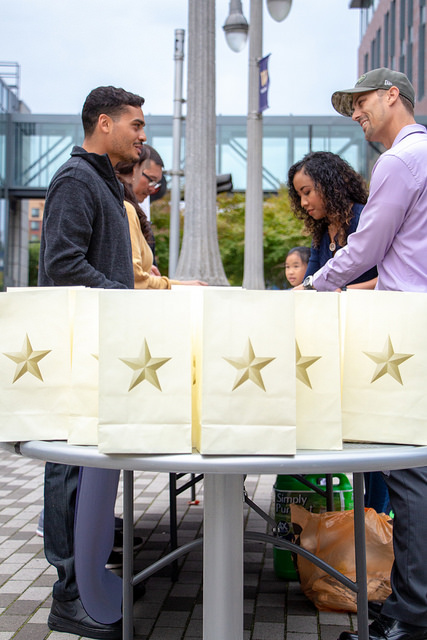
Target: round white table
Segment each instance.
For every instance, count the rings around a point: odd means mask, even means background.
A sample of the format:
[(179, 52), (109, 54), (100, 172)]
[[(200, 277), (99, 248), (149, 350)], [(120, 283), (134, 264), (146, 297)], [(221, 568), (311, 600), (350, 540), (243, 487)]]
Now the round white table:
[[(2, 443), (2, 448), (35, 459), (72, 465), (123, 470), (124, 484), (123, 640), (133, 640), (132, 586), (152, 574), (162, 566), (195, 547), (201, 541), (194, 541), (170, 554), (166, 560), (157, 563), (137, 576), (133, 576), (133, 474), (135, 470), (168, 472), (204, 473), (204, 515), (203, 640), (243, 640), (243, 480), (245, 474), (260, 474), (353, 473), (355, 529), (356, 581), (352, 587), (357, 594), (359, 640), (369, 640), (363, 490), (363, 472), (427, 466), (427, 446), (420, 447), (401, 445), (345, 444), (342, 451), (298, 451), (295, 456), (211, 456), (198, 454), (154, 455), (107, 455), (99, 453), (96, 447), (75, 446), (62, 442), (31, 441), (16, 444)], [(261, 536), (260, 543), (270, 536)], [(276, 545), (278, 539), (271, 536)]]

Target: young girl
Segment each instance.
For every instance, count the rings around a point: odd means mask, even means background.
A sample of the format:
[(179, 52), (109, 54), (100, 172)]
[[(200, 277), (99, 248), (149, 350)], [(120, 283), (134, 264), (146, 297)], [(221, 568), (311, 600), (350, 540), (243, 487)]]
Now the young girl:
[(291, 249), (288, 253), (285, 262), (285, 275), (292, 288), (302, 283), (305, 276), (310, 255), (310, 251), (309, 247), (299, 246)]

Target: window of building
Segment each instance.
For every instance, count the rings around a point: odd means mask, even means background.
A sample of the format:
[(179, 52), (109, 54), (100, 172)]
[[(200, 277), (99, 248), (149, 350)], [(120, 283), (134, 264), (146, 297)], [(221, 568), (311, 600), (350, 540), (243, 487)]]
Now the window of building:
[(379, 68), (381, 65), (380, 59), (381, 57), (381, 29), (378, 29), (377, 32), (376, 36), (375, 49), (375, 68)]
[(40, 228), (40, 222), (38, 221), (31, 221), (31, 230), (34, 231), (39, 230)]
[(37, 208), (32, 208), (31, 211), (31, 217), (34, 218), (39, 218), (40, 216), (40, 210)]
[(390, 68), (394, 70), (396, 67), (396, 0), (393, 0), (390, 7)]
[(385, 15), (384, 20), (384, 66), (387, 67), (389, 66), (389, 36), (390, 38), (389, 29), (390, 16), (388, 11)]
[(406, 72), (409, 79), (412, 83), (413, 75), (413, 0), (407, 0), (407, 68)]
[(369, 57), (368, 53), (365, 53), (364, 58), (364, 73), (367, 73), (369, 70)]
[(418, 99), (421, 100), (425, 94), (425, 61), (426, 33), (426, 0), (420, 0), (420, 22), (419, 26), (418, 67)]
[(400, 44), (399, 67), (399, 71), (405, 73), (405, 64), (406, 44), (405, 37), (406, 7), (406, 0), (400, 0), (400, 23), (399, 34)]

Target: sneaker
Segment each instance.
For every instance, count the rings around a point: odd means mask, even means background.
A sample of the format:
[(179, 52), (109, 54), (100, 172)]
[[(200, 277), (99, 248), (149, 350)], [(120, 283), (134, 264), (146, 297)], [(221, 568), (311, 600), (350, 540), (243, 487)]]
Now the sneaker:
[(39, 537), (44, 537), (44, 510), (42, 510), (40, 514), (38, 524), (36, 530), (36, 535), (41, 536)]

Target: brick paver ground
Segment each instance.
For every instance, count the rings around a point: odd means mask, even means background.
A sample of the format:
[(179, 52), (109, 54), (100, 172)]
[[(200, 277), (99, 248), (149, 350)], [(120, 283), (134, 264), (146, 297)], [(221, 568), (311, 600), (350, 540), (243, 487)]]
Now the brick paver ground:
[[(0, 640), (76, 640), (77, 636), (48, 631), (47, 622), (51, 601), (51, 589), (57, 572), (45, 562), (42, 540), (35, 532), (43, 500), (43, 463), (0, 451)], [(336, 640), (342, 630), (356, 624), (356, 618), (345, 613), (318, 612), (302, 593), (298, 583), (284, 581), (275, 575), (271, 545), (250, 542), (245, 544), (244, 619), (244, 640)], [(145, 596), (134, 604), (136, 640), (202, 640), (202, 552), (201, 547), (180, 560), (181, 567), (178, 581), (171, 582), (169, 567), (147, 579)], [(136, 559), (136, 569), (142, 569), (167, 551), (169, 542), (169, 475), (164, 473), (138, 472), (135, 476), (135, 520), (137, 532), (143, 536), (145, 544)], [(189, 492), (178, 495), (179, 542), (184, 544), (202, 533), (203, 482), (197, 485), (198, 505), (188, 505)], [(266, 512), (270, 512), (273, 498), (272, 489), (275, 477), (270, 475), (249, 475), (245, 484), (249, 496)], [(245, 527), (252, 531), (267, 532), (267, 525), (254, 511), (245, 507)], [(121, 515), (121, 486), (116, 508), (117, 515)]]

